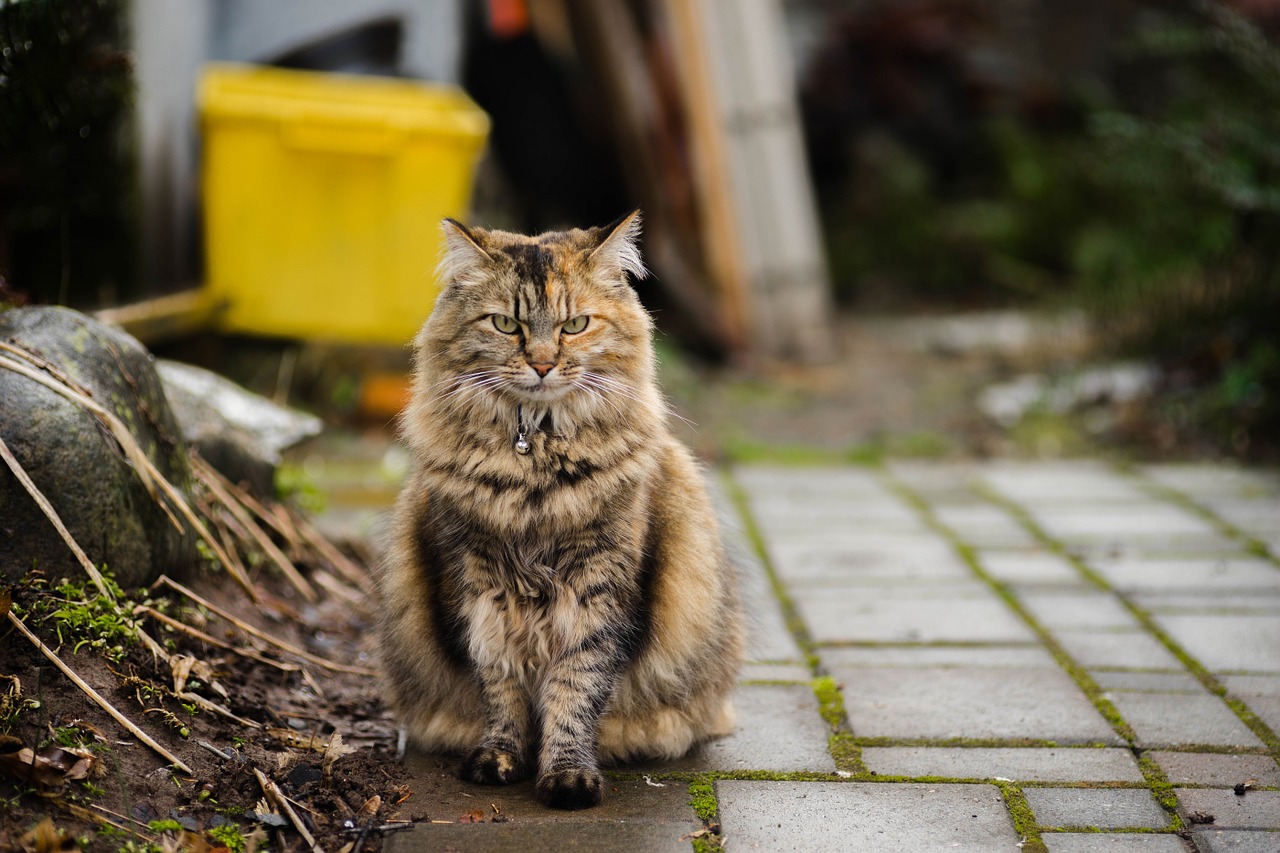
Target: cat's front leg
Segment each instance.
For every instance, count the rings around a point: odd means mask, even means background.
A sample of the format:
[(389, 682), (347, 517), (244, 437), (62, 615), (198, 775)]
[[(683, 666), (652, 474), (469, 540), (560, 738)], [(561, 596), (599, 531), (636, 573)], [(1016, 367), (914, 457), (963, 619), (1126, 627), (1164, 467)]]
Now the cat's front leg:
[(611, 595), (605, 595), (588, 604), (579, 597), (577, 617), (578, 630), (572, 645), (555, 657), (542, 680), (538, 694), (538, 715), (541, 722), (541, 738), (536, 795), (546, 804), (555, 808), (580, 809), (598, 805), (603, 798), (604, 780), (598, 766), (597, 744), (600, 719), (616, 685), (626, 658), (624, 649), (630, 630), (625, 611)]
[(459, 774), (464, 780), (479, 784), (510, 784), (529, 777), (531, 764), (530, 731), (531, 724), (529, 700), (521, 684), (499, 666), (483, 667), (480, 674), (487, 711), (485, 734), (481, 741), (468, 755), (461, 766)]

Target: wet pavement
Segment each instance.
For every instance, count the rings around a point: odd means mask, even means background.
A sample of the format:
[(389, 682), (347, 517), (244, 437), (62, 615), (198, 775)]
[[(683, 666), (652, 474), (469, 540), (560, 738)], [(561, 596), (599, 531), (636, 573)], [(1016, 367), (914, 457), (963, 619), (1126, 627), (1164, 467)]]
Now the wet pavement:
[[(530, 784), (484, 789), (457, 781), (453, 759), (411, 753), (416, 829), (389, 837), (388, 851), (538, 849), (888, 851), (955, 850), (1144, 851), (1280, 851), (1280, 475), (1220, 465), (1115, 466), (1095, 461), (1018, 462), (894, 462), (875, 467), (738, 467), (717, 474), (719, 499), (752, 619), (750, 657), (738, 691), (739, 730), (676, 763), (611, 770), (605, 805), (583, 813), (556, 813), (535, 802)], [(361, 536), (377, 528), (369, 483), (356, 510), (337, 506), (328, 519)], [(397, 460), (383, 464), (381, 492), (392, 493)]]

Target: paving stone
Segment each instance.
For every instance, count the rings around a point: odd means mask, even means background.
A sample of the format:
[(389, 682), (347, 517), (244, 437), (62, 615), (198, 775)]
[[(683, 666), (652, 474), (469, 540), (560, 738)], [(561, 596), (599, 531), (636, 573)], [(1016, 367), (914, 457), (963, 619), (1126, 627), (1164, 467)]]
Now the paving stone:
[(808, 685), (812, 680), (812, 675), (807, 667), (796, 663), (749, 662), (744, 665), (739, 677), (739, 681), (783, 681), (800, 683)]
[(1244, 695), (1239, 697), (1273, 732), (1280, 732), (1280, 696), (1273, 696), (1269, 695), (1263, 696)]
[(1088, 668), (1119, 667), (1138, 669), (1158, 669), (1183, 670), (1182, 664), (1173, 654), (1151, 635), (1140, 629), (1124, 630), (1062, 630), (1055, 629), (1052, 633), (1072, 658), (1079, 664)]
[(1220, 829), (1257, 829), (1280, 830), (1280, 791), (1251, 791), (1243, 796), (1236, 796), (1232, 790), (1216, 789), (1195, 789), (1179, 788), (1175, 790), (1184, 815), (1199, 812), (1214, 815), (1214, 827)]
[(1240, 500), (1223, 499), (1204, 501), (1204, 505), (1211, 511), (1247, 534), (1257, 537), (1266, 538), (1275, 535), (1280, 528), (1280, 496), (1266, 499)]
[(1035, 545), (1037, 540), (1004, 509), (990, 504), (942, 506), (934, 507), (935, 516), (961, 540), (975, 547), (1022, 547)]
[(750, 545), (728, 501), (720, 491), (717, 496), (722, 522), (722, 534), (730, 559), (738, 569), (745, 614), (747, 621), (747, 657), (752, 660), (783, 661), (799, 661), (804, 658), (786, 625), (779, 603), (774, 593), (763, 564)]
[(921, 850), (952, 850), (985, 853), (994, 850), (1015, 850), (1019, 840), (996, 787), (985, 785), (717, 781), (720, 821), (728, 850), (802, 850), (814, 853), (875, 850), (879, 853), (916, 853)]
[(1267, 590), (1244, 592), (1202, 590), (1198, 591), (1159, 591), (1130, 593), (1130, 597), (1137, 606), (1153, 614), (1229, 616), (1255, 616), (1275, 620), (1280, 619), (1280, 593)]
[(730, 771), (753, 770), (835, 772), (835, 764), (828, 750), (828, 726), (819, 713), (817, 701), (811, 688), (806, 685), (740, 685), (734, 692), (738, 726), (733, 734), (704, 744), (688, 756), (675, 762), (645, 764), (633, 769), (646, 771), (703, 770)]
[(1123, 718), (1135, 730), (1138, 745), (1143, 747), (1188, 745), (1195, 744), (1235, 747), (1263, 745), (1259, 740), (1221, 700), (1211, 695), (1194, 696), (1185, 694), (1129, 693), (1116, 691), (1108, 695)]
[(862, 757), (868, 769), (881, 775), (967, 779), (997, 779), (1040, 782), (1144, 782), (1143, 777), (1131, 752), (1126, 749), (1104, 748), (975, 748), (875, 747), (862, 749)]
[[(1097, 743), (1123, 743), (1073, 682), (1043, 651), (1040, 666), (992, 666), (984, 648), (961, 649), (970, 665), (928, 665), (923, 655), (918, 666), (869, 666), (846, 663), (848, 649), (824, 649), (822, 656), (832, 674), (846, 685), (844, 693), (846, 709), (855, 735), (866, 737), (945, 739), (951, 738), (1052, 740), (1062, 744)], [(910, 652), (932, 650), (895, 650), (900, 659), (911, 660)]]
[(732, 470), (733, 479), (752, 497), (761, 495), (773, 498), (783, 497), (805, 502), (816, 503), (829, 500), (878, 499), (893, 499), (892, 493), (883, 486), (877, 477), (864, 469), (832, 466), (786, 466), (753, 465), (736, 467)]
[(844, 529), (854, 531), (923, 531), (927, 529), (915, 508), (888, 492), (871, 497), (861, 496), (850, 498), (833, 497), (803, 498), (786, 494), (753, 493), (749, 500), (754, 519), (759, 527), (767, 533), (784, 532), (798, 532), (808, 533)]
[(1280, 613), (1273, 615), (1217, 614), (1158, 614), (1156, 619), (1163, 629), (1194, 658), (1212, 671), (1237, 671), (1259, 673), (1280, 673)]
[(1132, 540), (1166, 540), (1175, 541), (1188, 538), (1215, 538), (1220, 536), (1218, 529), (1199, 515), (1176, 505), (1147, 502), (1119, 510), (1110, 506), (1031, 507), (1029, 511), (1038, 524), (1052, 537), (1065, 541), (1108, 539)]
[(1126, 591), (1172, 591), (1190, 588), (1198, 593), (1245, 590), (1280, 590), (1280, 569), (1268, 562), (1259, 558), (1241, 554), (1232, 556), (1184, 559), (1144, 559), (1094, 560), (1091, 565), (1115, 588)]
[(1042, 839), (1050, 853), (1126, 853), (1186, 853), (1187, 848), (1175, 834), (1133, 833), (1092, 833), (1043, 833)]
[(1078, 460), (1063, 462), (1036, 462), (1032, 463), (996, 462), (982, 469), (982, 478), (999, 492), (1019, 503), (1051, 506), (1129, 503), (1150, 503), (1151, 497), (1137, 485), (1100, 464)]
[(702, 827), (690, 808), (687, 782), (668, 782), (657, 788), (642, 781), (607, 780), (604, 803), (597, 808), (576, 812), (566, 812), (547, 808), (535, 799), (532, 781), (497, 787), (471, 785), (456, 778), (456, 761), (410, 751), (406, 764), (415, 776), (410, 784), (415, 794), (407, 813), (439, 820), (454, 820), (478, 807), (488, 815), (493, 802), (508, 819), (506, 823), (454, 824), (442, 825), (420, 822), (413, 831), (388, 834), (383, 849), (389, 853), (414, 853), (427, 850), (463, 849), (483, 853), (517, 850), (683, 851), (689, 851), (689, 842), (680, 838)]
[(1096, 827), (1104, 829), (1139, 828), (1157, 829), (1167, 826), (1171, 820), (1147, 789), (1114, 789), (1026, 788), (1023, 792), (1036, 817), (1037, 824), (1044, 827)]
[(1224, 675), (1220, 679), (1229, 692), (1235, 695), (1253, 695), (1280, 696), (1280, 674), (1276, 675)]
[(1047, 584), (1084, 586), (1086, 582), (1077, 570), (1064, 558), (1040, 548), (1030, 548), (1018, 550), (1003, 550), (985, 549), (978, 552), (977, 559), (980, 566), (994, 579), (1001, 582), (1023, 585), (1032, 584)]
[(1207, 497), (1234, 497), (1249, 498), (1280, 494), (1280, 478), (1273, 474), (1249, 471), (1234, 466), (1192, 463), (1143, 466), (1140, 470), (1153, 480), (1200, 500)]
[(960, 646), (904, 646), (827, 648), (819, 650), (819, 657), (828, 664), (846, 667), (921, 667), (954, 668), (982, 667), (993, 668), (1026, 667), (1055, 667), (1054, 659), (1039, 645), (1028, 643), (1019, 645), (995, 645), (978, 647)]
[(1019, 593), (1020, 600), (1042, 626), (1052, 629), (1062, 629), (1137, 628), (1139, 624), (1135, 617), (1111, 594), (1096, 590), (1031, 590)]
[(1098, 685), (1108, 691), (1159, 693), (1179, 693), (1197, 695), (1205, 694), (1206, 690), (1195, 677), (1185, 672), (1153, 672), (1107, 671), (1094, 670), (1090, 674)]
[(1202, 853), (1280, 853), (1280, 833), (1272, 832), (1208, 829), (1195, 830), (1193, 837), (1198, 850)]
[(928, 580), (970, 580), (973, 572), (959, 557), (951, 545), (939, 539), (928, 536), (895, 536), (889, 537), (850, 537), (846, 543), (835, 544), (810, 541), (788, 544), (771, 541), (768, 547), (770, 558), (780, 577), (789, 584), (797, 586), (836, 586), (879, 581), (914, 582)]
[(881, 586), (851, 587), (839, 589), (799, 587), (792, 589), (792, 596), (815, 642), (986, 642), (990, 643), (1032, 641), (1035, 634), (984, 584), (973, 581), (919, 586)]
[(1273, 787), (1280, 786), (1280, 768), (1273, 759), (1267, 756), (1246, 754), (1240, 755), (1201, 753), (1185, 753), (1162, 751), (1152, 751), (1146, 754), (1155, 759), (1172, 784), (1192, 784), (1223, 788), (1231, 788), (1253, 778), (1257, 785)]

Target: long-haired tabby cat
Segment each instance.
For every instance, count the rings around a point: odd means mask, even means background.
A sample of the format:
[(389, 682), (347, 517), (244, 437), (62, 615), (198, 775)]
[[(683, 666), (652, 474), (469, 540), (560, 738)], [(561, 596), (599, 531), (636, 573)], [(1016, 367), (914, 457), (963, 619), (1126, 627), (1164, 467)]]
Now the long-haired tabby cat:
[(742, 656), (743, 630), (736, 580), (720, 542), (715, 515), (698, 468), (667, 428), (665, 404), (655, 384), (651, 322), (626, 277), (646, 274), (636, 245), (639, 212), (610, 229), (573, 230), (530, 237), (445, 222), (444, 288), (416, 343), (413, 397), (400, 426), (413, 455), (411, 473), (397, 503), (392, 540), (379, 576), (382, 647), (391, 700), (407, 736), (425, 749), (464, 752), (461, 777), (481, 784), (506, 784), (536, 774), (536, 794), (550, 806), (573, 809), (594, 806), (603, 796), (600, 762), (679, 757), (700, 741), (726, 733), (733, 727), (729, 697)]

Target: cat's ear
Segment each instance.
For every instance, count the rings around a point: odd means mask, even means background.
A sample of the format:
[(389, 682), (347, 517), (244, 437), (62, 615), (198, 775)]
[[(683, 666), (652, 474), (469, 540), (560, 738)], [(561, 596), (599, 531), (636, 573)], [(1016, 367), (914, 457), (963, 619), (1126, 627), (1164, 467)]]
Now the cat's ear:
[(641, 256), (637, 242), (640, 235), (641, 217), (640, 211), (636, 210), (611, 225), (597, 231), (601, 238), (599, 243), (589, 256), (590, 261), (620, 278), (627, 272), (639, 279), (645, 278), (648, 273)]
[(440, 280), (446, 284), (466, 278), (481, 266), (494, 260), (483, 246), (483, 231), (479, 229), (472, 229), (451, 218), (445, 218), (442, 223), (445, 244), (439, 268)]

